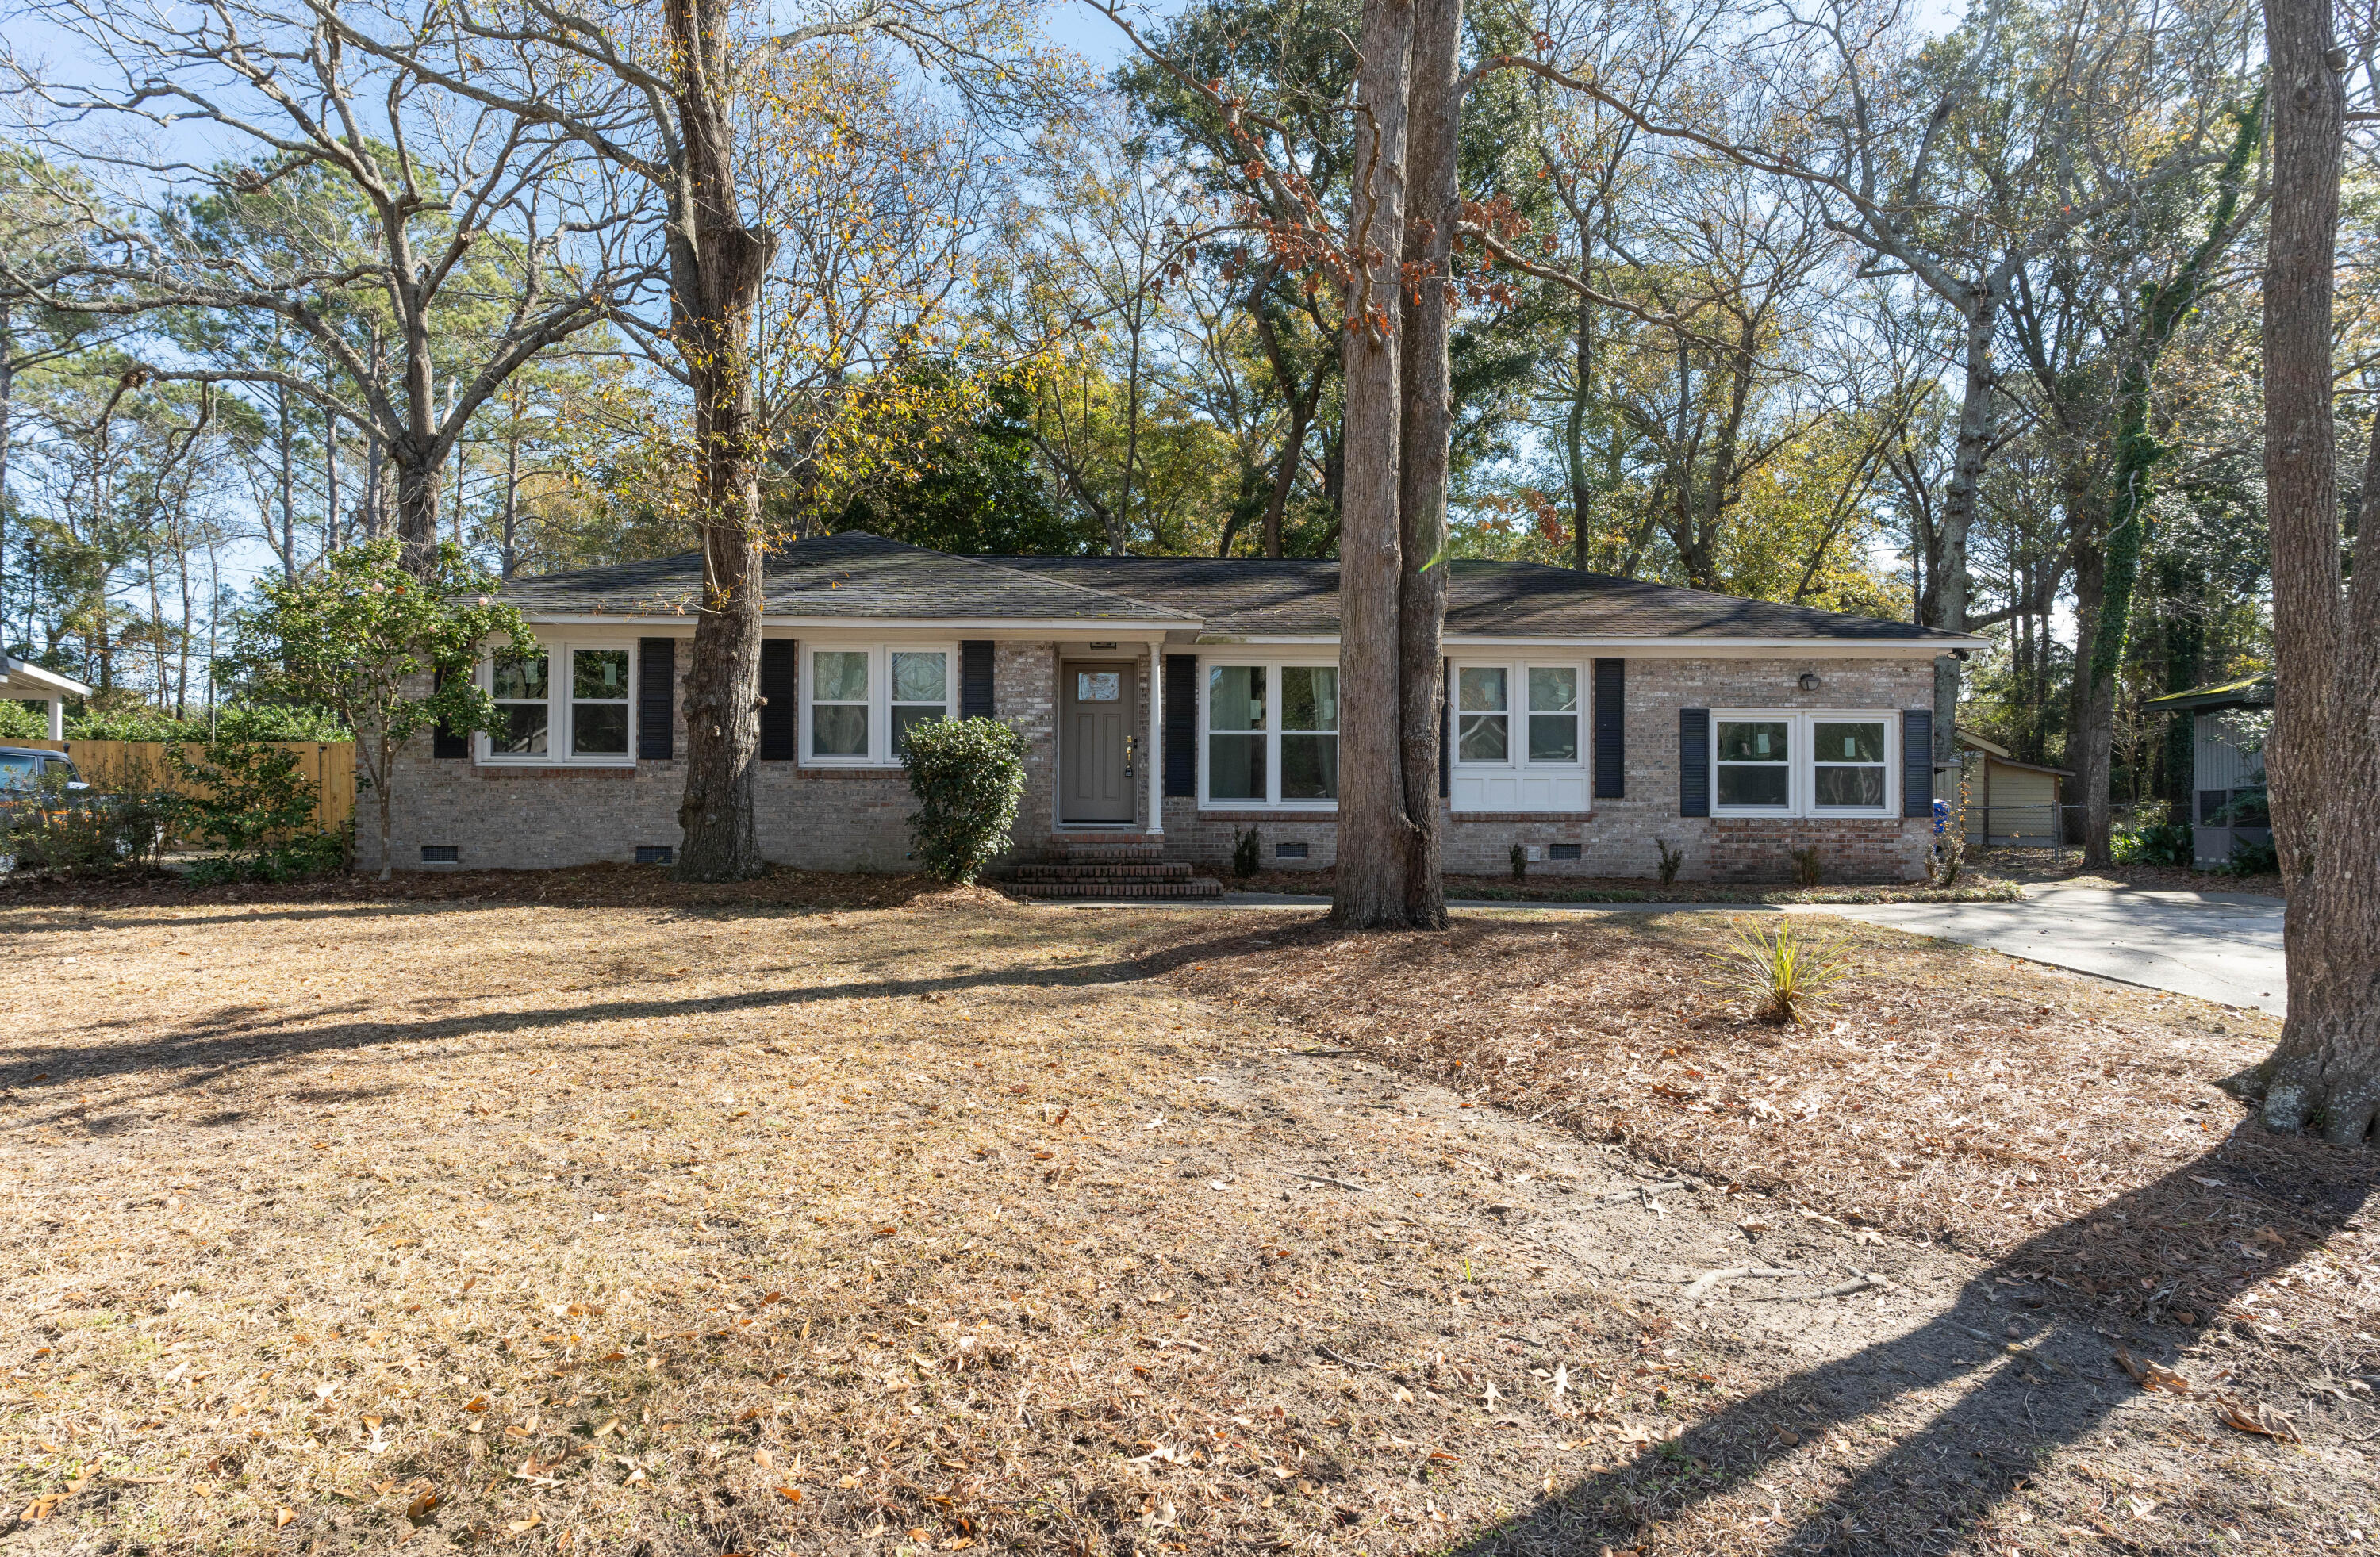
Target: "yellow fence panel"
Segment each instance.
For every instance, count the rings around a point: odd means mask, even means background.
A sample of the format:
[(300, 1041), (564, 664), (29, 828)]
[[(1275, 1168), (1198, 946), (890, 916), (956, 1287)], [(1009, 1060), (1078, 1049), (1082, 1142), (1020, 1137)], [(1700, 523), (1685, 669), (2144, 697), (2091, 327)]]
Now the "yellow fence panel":
[[(168, 743), (78, 740), (67, 742), (29, 741), (18, 745), (67, 753), (85, 780), (100, 791), (159, 791), (197, 796), (204, 791), (177, 778), (166, 755)], [(357, 796), (356, 769), (353, 742), (271, 742), (301, 754), (301, 770), (317, 787), (316, 825), (323, 831), (343, 829), (354, 816)], [(203, 759), (203, 743), (185, 743), (182, 749), (192, 759)]]

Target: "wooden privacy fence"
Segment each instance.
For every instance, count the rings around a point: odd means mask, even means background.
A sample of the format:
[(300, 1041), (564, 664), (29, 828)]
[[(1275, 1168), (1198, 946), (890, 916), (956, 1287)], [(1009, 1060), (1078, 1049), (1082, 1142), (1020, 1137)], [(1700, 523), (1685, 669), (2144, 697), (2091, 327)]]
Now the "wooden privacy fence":
[[(179, 778), (167, 759), (168, 743), (78, 740), (66, 742), (41, 741), (18, 742), (20, 746), (67, 752), (82, 778), (97, 791), (169, 792), (198, 795), (204, 790)], [(324, 831), (346, 828), (355, 814), (357, 796), (356, 767), (353, 742), (268, 742), (300, 754), (300, 772), (316, 786), (316, 826)], [(192, 742), (180, 747), (188, 758), (204, 761), (205, 744)]]

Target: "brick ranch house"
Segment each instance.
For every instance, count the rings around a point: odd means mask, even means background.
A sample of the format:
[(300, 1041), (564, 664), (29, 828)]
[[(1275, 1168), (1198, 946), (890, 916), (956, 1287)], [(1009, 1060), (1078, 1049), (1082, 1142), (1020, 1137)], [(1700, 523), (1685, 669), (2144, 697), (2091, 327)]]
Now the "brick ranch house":
[[(1258, 827), (1267, 866), (1320, 869), (1333, 861), (1338, 722), (1336, 562), (1237, 559), (962, 557), (852, 532), (795, 544), (771, 561), (765, 604), (757, 824), (765, 857), (801, 869), (900, 870), (912, 802), (894, 752), (907, 725), (947, 716), (999, 718), (1026, 737), (1027, 784), (1012, 854), (1022, 862), (1087, 842), (1205, 866), (1226, 863), (1241, 830)], [(1660, 839), (1683, 852), (1682, 879), (1783, 879), (1795, 848), (1815, 846), (1830, 880), (1920, 878), (1931, 851), (1933, 660), (1978, 639), (1898, 623), (1519, 562), (1452, 562), (1445, 631), (1450, 710), (1441, 781), (1450, 872), (1501, 873), (1518, 843), (1536, 875), (1653, 875)], [(527, 868), (670, 859), (685, 775), (682, 707), (699, 559), (690, 555), (518, 580), (506, 590), (539, 635), (540, 658), (485, 662), (478, 671), (509, 720), (503, 736), (419, 738), (401, 757), (392, 842), (400, 867)]]

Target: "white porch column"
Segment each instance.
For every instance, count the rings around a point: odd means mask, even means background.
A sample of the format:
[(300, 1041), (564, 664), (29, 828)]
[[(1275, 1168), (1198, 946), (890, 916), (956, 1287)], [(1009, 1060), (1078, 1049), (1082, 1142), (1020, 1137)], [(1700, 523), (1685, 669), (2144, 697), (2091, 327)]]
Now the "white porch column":
[(1162, 751), (1163, 701), (1165, 688), (1163, 638), (1149, 640), (1150, 665), (1148, 695), (1148, 725), (1146, 743), (1148, 778), (1148, 831), (1153, 835), (1162, 835), (1163, 774), (1166, 754)]
[(64, 741), (63, 697), (53, 695), (46, 700), (47, 713), (47, 739), (53, 741)]

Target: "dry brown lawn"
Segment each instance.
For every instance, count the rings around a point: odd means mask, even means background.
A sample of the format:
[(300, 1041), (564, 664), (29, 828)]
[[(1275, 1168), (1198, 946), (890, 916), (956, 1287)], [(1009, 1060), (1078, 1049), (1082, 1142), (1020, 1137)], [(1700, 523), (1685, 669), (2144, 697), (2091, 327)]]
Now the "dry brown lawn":
[[(783, 876), (731, 891), (686, 891), (625, 870), (320, 888), (0, 894), (16, 976), (0, 1041), (0, 1541), (11, 1551), (2307, 1551), (2375, 1526), (2368, 1452), (2371, 1274), (2336, 1175), (2277, 1186), (2225, 1271), (2254, 1271), (2192, 1325), (2172, 1312), (2183, 1289), (2077, 1298), (2070, 1271), (2010, 1262), (2058, 1227), (2135, 1216), (2104, 1196), (2235, 1141), (2243, 1181), (2308, 1167), (2230, 1130), (2237, 1109), (2175, 1107), (2264, 1041), (2245, 1018), (2115, 1081), (2157, 1103), (2155, 1127), (2075, 1115), (2099, 1167), (2052, 1201), (1964, 1125), (1937, 1128), (1937, 1156), (1851, 1201), (1851, 1151), (1807, 1117), (1771, 1172), (1752, 1076), (1790, 1073), (1886, 1112), (1890, 1071), (1976, 1112), (2034, 1153), (2012, 1060), (1916, 1046), (1917, 1031), (1963, 1030), (1954, 999), (2020, 999), (2097, 1014), (2113, 1064), (2151, 1003), (1970, 955), (1878, 969), (1888, 1056), (1865, 1023), (1806, 1039), (1743, 1030), (1695, 978), (1701, 923), (1481, 921), (1451, 938), (1329, 942), (1284, 916), (1037, 908), (895, 883)], [(2204, 1398), (2218, 1364), (2247, 1407), (2286, 1412), (2301, 1442), (2224, 1428)], [(2107, 1362), (2117, 1343), (2194, 1374), (2197, 1394), (2143, 1394)], [(2007, 1172), (2027, 1186), (1926, 1221), (1915, 1207)], [(1795, 1274), (1692, 1287), (1697, 1274), (1766, 1261)], [(1679, 1167), (1720, 1182), (1652, 1194)]]

